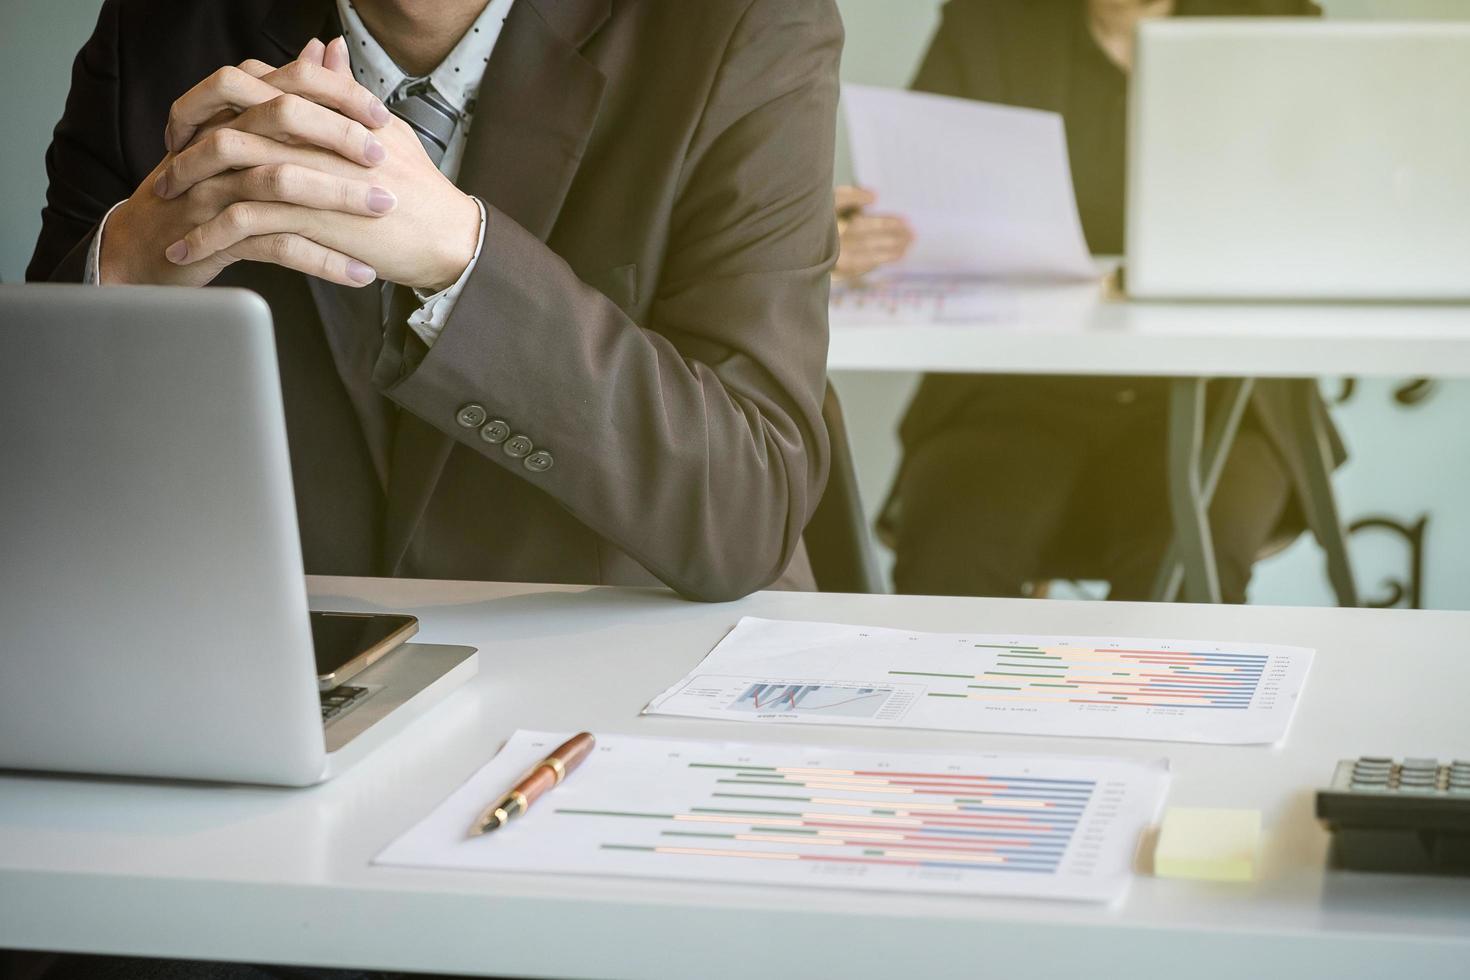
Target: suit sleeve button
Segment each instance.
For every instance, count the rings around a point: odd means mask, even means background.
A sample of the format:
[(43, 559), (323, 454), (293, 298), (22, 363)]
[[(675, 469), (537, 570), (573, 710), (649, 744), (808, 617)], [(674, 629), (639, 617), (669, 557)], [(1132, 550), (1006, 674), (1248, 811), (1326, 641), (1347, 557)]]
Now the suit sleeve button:
[(523, 464), (527, 470), (537, 473), (542, 473), (552, 468), (555, 462), (552, 454), (544, 449), (532, 453), (524, 459)]
[(522, 434), (516, 434), (507, 439), (502, 446), (503, 451), (512, 458), (521, 459), (530, 455), (534, 447), (532, 441), (526, 436)]
[(486, 422), (488, 415), (487, 411), (482, 405), (475, 403), (467, 403), (458, 410), (456, 418), (459, 425), (465, 428), (478, 428)]
[(481, 438), (486, 442), (493, 445), (498, 445), (504, 443), (511, 433), (510, 427), (506, 421), (499, 419), (490, 419), (480, 431)]

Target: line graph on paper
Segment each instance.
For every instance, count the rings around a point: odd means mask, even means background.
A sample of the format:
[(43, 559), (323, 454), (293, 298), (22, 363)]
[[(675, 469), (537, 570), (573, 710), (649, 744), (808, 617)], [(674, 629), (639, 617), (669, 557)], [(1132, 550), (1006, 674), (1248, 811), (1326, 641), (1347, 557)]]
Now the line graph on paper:
[(1098, 637), (929, 633), (829, 624), (746, 619), (727, 635), (694, 671), (649, 703), (646, 713), (764, 722), (866, 725), (1033, 734), (1243, 743), (1275, 743), (1285, 736), (1314, 653), (1310, 649), (1257, 643)]
[(758, 713), (763, 712), (807, 712), (850, 717), (876, 717), (897, 693), (895, 688), (857, 685), (811, 684), (762, 681), (749, 685), (730, 706), (733, 711)]
[(713, 715), (735, 716), (736, 720), (788, 720), (804, 718), (828, 719), (837, 723), (845, 722), (881, 724), (901, 720), (925, 694), (926, 685), (894, 677), (877, 681), (861, 678), (820, 680), (787, 675), (741, 676), (702, 674), (688, 678), (681, 689), (682, 697), (690, 703), (705, 706)]

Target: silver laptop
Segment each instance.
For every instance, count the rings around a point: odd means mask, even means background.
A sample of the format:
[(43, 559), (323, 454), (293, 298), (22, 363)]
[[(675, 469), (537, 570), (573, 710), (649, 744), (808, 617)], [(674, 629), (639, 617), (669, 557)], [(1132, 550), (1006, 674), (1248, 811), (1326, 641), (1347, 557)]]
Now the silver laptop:
[(367, 693), (325, 723), (318, 689), (270, 310), (248, 291), (0, 285), (0, 767), (300, 785), (326, 780), (472, 677), (478, 663), (473, 648), (407, 644), (351, 680)]
[(1146, 23), (1140, 31), (1132, 90), (1127, 236), (1127, 289), (1136, 298), (1449, 300), (1470, 296), (1470, 24), (1351, 22), (1269, 19), (1181, 19)]

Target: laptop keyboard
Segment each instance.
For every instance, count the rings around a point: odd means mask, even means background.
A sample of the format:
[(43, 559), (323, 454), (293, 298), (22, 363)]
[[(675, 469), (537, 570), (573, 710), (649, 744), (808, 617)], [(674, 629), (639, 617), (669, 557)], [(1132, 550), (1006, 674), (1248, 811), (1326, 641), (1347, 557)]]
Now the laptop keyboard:
[(369, 688), (347, 685), (341, 685), (330, 690), (321, 692), (321, 707), (322, 719), (324, 723), (333, 719), (365, 698), (369, 693)]

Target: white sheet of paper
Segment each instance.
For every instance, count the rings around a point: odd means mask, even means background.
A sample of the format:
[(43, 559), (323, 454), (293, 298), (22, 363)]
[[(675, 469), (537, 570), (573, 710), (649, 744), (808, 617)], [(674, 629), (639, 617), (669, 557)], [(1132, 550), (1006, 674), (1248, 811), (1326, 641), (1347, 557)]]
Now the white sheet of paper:
[(915, 230), (915, 242), (907, 257), (891, 269), (900, 273), (964, 273), (996, 278), (1089, 279), (1097, 276), (1078, 217), (1062, 119), (1058, 114), (930, 94), (846, 84), (842, 91), (856, 181), (879, 195), (875, 211), (903, 214)]
[(828, 319), (833, 327), (911, 325), (1013, 326), (1020, 324), (1081, 322), (1094, 315), (1105, 299), (1107, 288), (1102, 280), (1049, 282), (981, 279), (971, 276), (887, 276), (860, 282), (834, 283), (831, 293)]
[(868, 627), (744, 618), (691, 673), (652, 701), (644, 713), (753, 722), (848, 725), (1241, 744), (1276, 743), (1285, 737), (1315, 651), (1306, 648), (1245, 643), (1105, 637), (925, 633)]
[(1168, 762), (1102, 758), (913, 753), (605, 735), (582, 766), (516, 820), (491, 834), (469, 839), (465, 832), (480, 811), (568, 736), (520, 730), (489, 763), (374, 860), (377, 864), (448, 869), (605, 875), (890, 891), (1023, 896), (1108, 902), (1122, 895), (1130, 879), (1131, 861), (1141, 832), (1157, 818), (1168, 784)]

